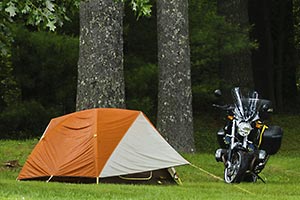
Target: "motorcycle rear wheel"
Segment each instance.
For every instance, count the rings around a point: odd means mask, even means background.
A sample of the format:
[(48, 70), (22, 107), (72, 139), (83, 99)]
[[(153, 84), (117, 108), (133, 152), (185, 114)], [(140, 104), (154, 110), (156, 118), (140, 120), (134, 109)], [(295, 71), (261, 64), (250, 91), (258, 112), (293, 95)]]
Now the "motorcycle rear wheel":
[(245, 152), (241, 151), (234, 151), (232, 154), (230, 161), (230, 165), (229, 163), (225, 168), (224, 173), (224, 179), (226, 183), (239, 183), (242, 181), (244, 173), (246, 172), (248, 165), (248, 161), (246, 157)]

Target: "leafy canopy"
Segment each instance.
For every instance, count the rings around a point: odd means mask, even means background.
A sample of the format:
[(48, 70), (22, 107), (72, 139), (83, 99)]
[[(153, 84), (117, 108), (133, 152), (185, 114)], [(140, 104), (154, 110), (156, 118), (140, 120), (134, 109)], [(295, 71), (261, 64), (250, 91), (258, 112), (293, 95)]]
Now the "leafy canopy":
[[(51, 31), (55, 31), (58, 26), (62, 26), (64, 22), (70, 20), (67, 15), (67, 11), (73, 11), (79, 8), (80, 0), (62, 0), (58, 1), (52, 0), (2, 0), (0, 3), (0, 16), (2, 20), (0, 22), (0, 42), (1, 52), (0, 56), (6, 55), (8, 48), (9, 50), (8, 44), (11, 39), (9, 28), (7, 28), (9, 24), (17, 20), (22, 22), (27, 25), (36, 26), (47, 29)], [(136, 15), (138, 19), (141, 16), (151, 16), (151, 7), (150, 0), (115, 0), (116, 2), (120, 1), (129, 4)]]
[[(25, 24), (36, 26), (42, 25), (42, 26), (47, 28), (51, 31), (55, 30), (57, 25), (62, 26), (64, 21), (69, 19), (66, 13), (67, 8), (78, 8), (81, 0), (65, 0), (61, 1), (49, 0), (4, 0), (0, 3), (0, 7), (1, 17), (6, 21), (12, 22), (14, 18), (18, 16), (25, 17)], [(148, 0), (116, 0), (114, 1), (128, 2), (133, 10), (137, 17), (144, 16), (151, 16), (151, 6)]]
[(78, 7), (80, 0), (66, 0), (62, 1), (46, 0), (5, 0), (0, 3), (1, 16), (3, 16), (6, 22), (12, 22), (18, 18), (18, 17), (23, 19), (26, 25), (39, 26), (45, 27), (52, 31), (56, 30), (56, 26), (62, 26), (64, 21), (69, 19), (66, 14), (67, 8), (74, 8)]
[[(1, 110), (1, 105), (6, 104), (16, 97), (19, 92), (15, 83), (14, 77), (12, 76), (11, 55), (11, 44), (13, 41), (13, 37), (10, 25), (16, 22), (27, 25), (37, 27), (51, 31), (55, 31), (58, 26), (62, 26), (64, 22), (70, 20), (68, 16), (71, 10), (72, 13), (79, 8), (80, 0), (5, 0), (0, 0), (0, 61), (0, 75), (0, 108)], [(113, 1), (128, 3), (137, 17), (144, 16), (151, 16), (151, 6), (148, 0), (115, 0)], [(90, 0), (82, 0), (86, 2)]]

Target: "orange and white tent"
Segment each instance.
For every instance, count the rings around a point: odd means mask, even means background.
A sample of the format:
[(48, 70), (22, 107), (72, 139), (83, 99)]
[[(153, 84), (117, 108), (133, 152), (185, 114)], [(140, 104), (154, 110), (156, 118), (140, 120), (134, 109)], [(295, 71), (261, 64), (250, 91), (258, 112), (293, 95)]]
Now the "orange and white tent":
[[(149, 180), (154, 179), (153, 173), (163, 169), (171, 171), (174, 179), (175, 172), (173, 167), (188, 164), (190, 164), (167, 143), (143, 113), (139, 111), (109, 108), (96, 108), (94, 109), (86, 110), (73, 113), (60, 117), (52, 119), (40, 140), (31, 153), (21, 171), (17, 179), (22, 180), (72, 181), (88, 180), (99, 181), (117, 177), (121, 180)], [(144, 177), (134, 176), (143, 173), (149, 173)], [(133, 175), (130, 179), (127, 175)], [(160, 183), (161, 180), (154, 180)]]

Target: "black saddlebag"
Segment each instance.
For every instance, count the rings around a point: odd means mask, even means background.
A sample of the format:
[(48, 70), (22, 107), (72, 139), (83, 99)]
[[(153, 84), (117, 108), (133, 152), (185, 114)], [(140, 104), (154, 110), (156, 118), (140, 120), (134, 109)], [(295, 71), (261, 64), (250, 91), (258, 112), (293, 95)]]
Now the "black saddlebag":
[(266, 151), (269, 155), (273, 155), (277, 153), (280, 148), (283, 135), (283, 130), (278, 126), (269, 126), (265, 131), (263, 134), (262, 143), (261, 141), (260, 149), (262, 149)]

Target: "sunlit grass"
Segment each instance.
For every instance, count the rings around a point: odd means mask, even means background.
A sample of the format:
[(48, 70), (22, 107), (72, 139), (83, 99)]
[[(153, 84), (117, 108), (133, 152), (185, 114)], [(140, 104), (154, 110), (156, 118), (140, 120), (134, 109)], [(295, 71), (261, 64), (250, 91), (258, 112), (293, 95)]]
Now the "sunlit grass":
[[(298, 168), (300, 164), (300, 158), (293, 156), (279, 155), (272, 157), (262, 174), (267, 183), (265, 184), (259, 181), (255, 184), (251, 183), (243, 183), (236, 185), (225, 184), (224, 182), (197, 169), (200, 168), (217, 176), (222, 177), (223, 171), (223, 167), (221, 163), (215, 162), (213, 155), (205, 153), (200, 154), (186, 154), (182, 155), (198, 168), (192, 166), (183, 166), (176, 168), (184, 184), (180, 186), (126, 185), (110, 184), (83, 184), (51, 183), (32, 181), (16, 181), (15, 179), (19, 172), (20, 168), (11, 170), (2, 167), (0, 173), (0, 199), (51, 199), (140, 199), (220, 199), (297, 199), (300, 195), (300, 189), (299, 184), (300, 176)], [(22, 145), (32, 146), (31, 141), (25, 141)], [(8, 141), (1, 142), (2, 145)]]
[[(50, 183), (31, 181), (22, 181), (20, 182), (15, 180), (19, 170), (11, 170), (3, 169), (0, 174), (0, 199), (66, 199), (160, 199), (252, 199), (298, 199), (300, 195), (300, 186), (299, 182), (300, 176), (298, 168), (300, 162), (300, 158), (281, 156), (274, 156), (270, 161), (262, 174), (267, 183), (265, 184), (259, 181), (255, 183), (228, 184), (204, 173), (195, 167), (189, 166), (178, 167), (177, 170), (184, 184), (180, 186), (126, 185), (110, 184), (82, 184)], [(184, 155), (191, 163), (217, 176), (222, 177), (223, 168), (221, 163), (216, 163), (212, 155), (208, 154), (196, 154), (192, 155)]]
[[(215, 161), (214, 156), (215, 140), (214, 136), (215, 132), (218, 128), (219, 123), (205, 126), (211, 119), (203, 120), (207, 123), (199, 123), (202, 127), (198, 129), (204, 137), (205, 134), (209, 135), (206, 142), (198, 140), (198, 145), (210, 145), (207, 149), (205, 146), (198, 147), (199, 152), (196, 154), (183, 154), (184, 157), (192, 163), (195, 167), (189, 165), (185, 166), (177, 167), (178, 173), (184, 185), (178, 186), (129, 185), (107, 184), (85, 184), (49, 183), (33, 181), (15, 181), (21, 167), (14, 169), (8, 169), (2, 166), (0, 168), (0, 200), (36, 200), (45, 199), (49, 200), (80, 199), (87, 199), (91, 200), (106, 199), (126, 200), (131, 199), (135, 200), (162, 199), (182, 200), (189, 199), (205, 199), (212, 200), (216, 199), (245, 200), (251, 199), (262, 200), (268, 199), (275, 200), (292, 199), (299, 199), (300, 195), (300, 172), (299, 168), (300, 164), (299, 144), (300, 116), (275, 116), (271, 122), (282, 126), (284, 130), (284, 136), (282, 146), (278, 154), (271, 157), (266, 167), (260, 175), (266, 181), (266, 185), (260, 181), (256, 183), (226, 184), (218, 179), (223, 178), (223, 164)], [(22, 166), (26, 159), (38, 141), (38, 139), (23, 141), (0, 141), (0, 163), (10, 160), (18, 160)], [(200, 168), (214, 175), (214, 177), (198, 169)]]

